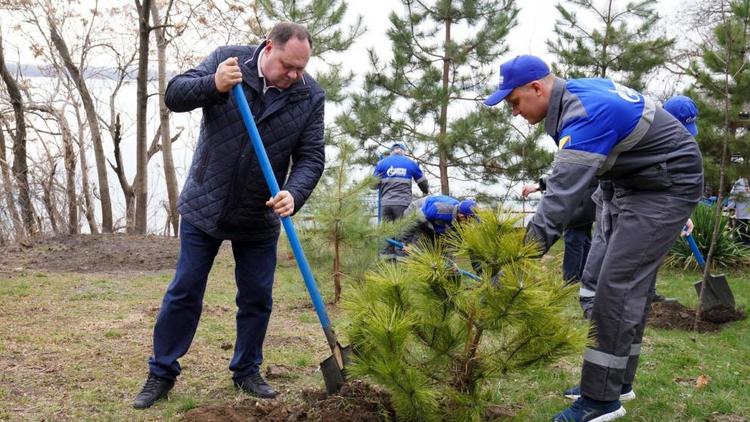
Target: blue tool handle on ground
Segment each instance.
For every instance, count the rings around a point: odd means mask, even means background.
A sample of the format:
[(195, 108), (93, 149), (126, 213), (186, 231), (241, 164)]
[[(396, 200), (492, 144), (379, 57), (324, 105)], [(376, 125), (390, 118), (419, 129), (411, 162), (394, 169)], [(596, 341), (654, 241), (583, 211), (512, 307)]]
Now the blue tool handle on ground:
[[(321, 324), (326, 334), (327, 340), (332, 350), (335, 346), (335, 339), (330, 328), (331, 324), (329, 319), (321, 296), (318, 289), (311, 269), (305, 256), (291, 218), (282, 216), (281, 220), (308, 291)], [(237, 84), (232, 89), (234, 97), (247, 130), (265, 179), (273, 196), (277, 195), (280, 189), (276, 179), (246, 98), (241, 86)]]
[[(481, 278), (475, 274), (464, 270), (460, 268), (451, 260), (447, 260), (453, 267), (458, 273), (468, 277), (479, 282)], [(387, 238), (386, 241), (390, 244), (398, 248), (403, 249), (405, 245), (403, 243), (391, 238)]]
[(697, 244), (691, 234), (685, 235), (685, 237), (696, 260), (702, 269), (705, 267), (705, 261), (699, 249)]
[(388, 243), (398, 248), (403, 249), (405, 245), (403, 243), (391, 238), (388, 238), (386, 239), (387, 243)]

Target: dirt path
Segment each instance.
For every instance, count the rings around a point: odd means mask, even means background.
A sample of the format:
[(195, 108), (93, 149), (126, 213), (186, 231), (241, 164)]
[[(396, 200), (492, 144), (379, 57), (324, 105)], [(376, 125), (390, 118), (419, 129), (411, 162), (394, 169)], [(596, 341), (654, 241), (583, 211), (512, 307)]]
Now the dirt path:
[(30, 247), (18, 246), (8, 246), (0, 248), (0, 273), (9, 273), (26, 270), (41, 270), (59, 272), (78, 272), (123, 273), (174, 269), (177, 259), (179, 244), (178, 239), (169, 237), (116, 234), (107, 235), (90, 235), (60, 236), (52, 238), (35, 240)]

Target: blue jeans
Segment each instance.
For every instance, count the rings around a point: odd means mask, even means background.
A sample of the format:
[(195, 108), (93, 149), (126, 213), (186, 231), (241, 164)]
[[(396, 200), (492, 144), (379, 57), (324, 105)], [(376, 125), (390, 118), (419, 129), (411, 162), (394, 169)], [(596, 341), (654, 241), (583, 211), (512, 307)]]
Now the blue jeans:
[[(208, 275), (223, 240), (215, 238), (183, 220), (180, 229), (180, 253), (174, 278), (166, 291), (154, 329), (153, 342), (153, 355), (149, 360), (150, 373), (160, 377), (174, 379), (180, 374), (181, 369), (178, 361), (188, 350), (195, 334), (201, 313)], [(237, 335), (234, 354), (229, 366), (235, 380), (258, 372), (263, 359), (262, 347), (272, 308), (272, 290), (276, 260), (277, 237), (267, 241), (231, 241), (235, 262), (235, 278), (238, 290), (236, 297), (237, 311), (236, 317)]]
[(583, 272), (591, 245), (591, 224), (584, 226), (564, 229), (564, 239), (563, 274), (564, 281), (571, 283), (580, 281), (582, 277)]

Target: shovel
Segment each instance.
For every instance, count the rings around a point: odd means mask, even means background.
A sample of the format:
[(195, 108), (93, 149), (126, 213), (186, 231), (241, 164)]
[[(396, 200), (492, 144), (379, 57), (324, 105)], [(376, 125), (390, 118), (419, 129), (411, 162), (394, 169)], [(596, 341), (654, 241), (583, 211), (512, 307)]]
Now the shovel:
[[(345, 381), (345, 367), (348, 362), (351, 351), (350, 346), (342, 347), (338, 341), (327, 314), (323, 301), (316, 284), (313, 274), (303, 251), (292, 221), (291, 217), (282, 217), (281, 220), (313, 304), (332, 354), (319, 365), (324, 378), (327, 394), (333, 394), (338, 392)], [(247, 130), (266, 182), (273, 196), (277, 195), (280, 189), (264, 147), (245, 95), (240, 84), (233, 86), (232, 90), (234, 97)]]
[[(704, 314), (709, 311), (720, 306), (733, 310), (735, 309), (735, 300), (724, 274), (716, 275), (709, 274), (706, 280), (707, 283), (704, 289), (703, 297), (699, 304), (701, 313)], [(705, 269), (705, 261), (692, 235), (687, 235), (685, 237), (696, 260), (701, 268)], [(698, 281), (693, 284), (695, 289), (700, 298), (702, 281)]]

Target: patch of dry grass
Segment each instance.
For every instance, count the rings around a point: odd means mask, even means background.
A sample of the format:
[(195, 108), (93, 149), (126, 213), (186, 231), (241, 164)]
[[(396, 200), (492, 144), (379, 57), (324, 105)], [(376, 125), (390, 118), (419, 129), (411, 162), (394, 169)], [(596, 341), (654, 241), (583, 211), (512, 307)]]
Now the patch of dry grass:
[[(28, 270), (0, 274), (0, 421), (134, 421), (177, 420), (193, 408), (210, 405), (240, 408), (248, 403), (248, 396), (234, 390), (228, 368), (235, 336), (234, 267), (229, 247), (220, 253), (209, 280), (202, 318), (193, 345), (181, 362), (184, 371), (168, 400), (142, 412), (131, 408), (131, 402), (145, 380), (153, 326), (164, 291), (171, 279), (173, 270), (139, 273), (57, 273)], [(644, 339), (644, 350), (637, 381), (638, 400), (627, 403), (628, 420), (661, 421), (747, 420), (750, 415), (750, 343), (746, 342), (750, 319), (729, 325), (719, 333), (699, 335), (694, 342), (690, 333), (649, 328)], [(274, 294), (275, 304), (265, 346), (265, 364), (280, 367), (280, 375), (270, 380), (291, 408), (304, 401), (305, 388), (324, 388), (317, 365), (330, 354), (295, 263), (288, 260), (282, 239)], [(492, 401), (513, 411), (518, 421), (545, 420), (568, 404), (559, 393), (579, 380), (580, 356), (562, 360), (550, 368), (508, 375), (496, 388)], [(659, 276), (659, 291), (692, 307), (697, 302), (691, 286), (698, 274), (663, 270)], [(745, 307), (750, 296), (750, 274), (739, 270), (727, 275), (739, 305)], [(573, 325), (580, 320), (580, 312), (575, 302), (565, 310)], [(711, 377), (708, 385), (698, 390), (691, 381), (704, 374)], [(341, 329), (343, 316), (329, 307), (332, 321)], [(555, 257), (547, 259), (551, 271), (559, 271), (559, 262)], [(331, 298), (328, 284), (323, 281), (324, 295)]]
[[(183, 372), (168, 401), (143, 411), (132, 410), (131, 403), (147, 374), (147, 360), (150, 355), (152, 330), (163, 294), (172, 276), (172, 271), (143, 274), (93, 274), (20, 272), (0, 281), (0, 400), (0, 420), (173, 420), (191, 408), (209, 403), (242, 400), (245, 396), (235, 391), (228, 368), (235, 337), (234, 305), (235, 287), (231, 251), (224, 249), (220, 254), (210, 276), (202, 318), (192, 348), (181, 361)], [(277, 274), (275, 307), (268, 332), (265, 351), (266, 362), (287, 365), (296, 369), (290, 377), (275, 380), (274, 385), (291, 399), (302, 386), (322, 386), (322, 379), (316, 369), (318, 362), (329, 354), (313, 310), (307, 306), (306, 294), (295, 266), (281, 265)]]

